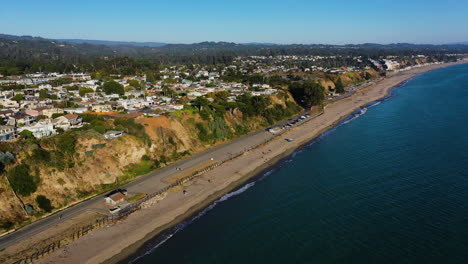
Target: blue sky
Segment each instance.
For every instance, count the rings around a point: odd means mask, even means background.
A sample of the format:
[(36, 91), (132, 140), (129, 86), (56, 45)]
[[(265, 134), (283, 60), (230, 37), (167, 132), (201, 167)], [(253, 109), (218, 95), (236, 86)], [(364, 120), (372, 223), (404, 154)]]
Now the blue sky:
[(28, 35), (52, 38), (71, 38), (134, 41), (151, 41), (177, 43), (189, 43), (205, 41), (257, 42), (292, 43), (318, 43), (337, 44), (370, 42), (375, 43), (390, 43), (403, 42), (435, 44), (468, 41), (468, 0), (446, 0), (442, 1), (428, 0), (277, 0), (155, 0), (151, 1), (129, 0), (74, 0), (47, 1), (29, 0), (8, 1), (0, 0), (0, 33), (18, 35)]

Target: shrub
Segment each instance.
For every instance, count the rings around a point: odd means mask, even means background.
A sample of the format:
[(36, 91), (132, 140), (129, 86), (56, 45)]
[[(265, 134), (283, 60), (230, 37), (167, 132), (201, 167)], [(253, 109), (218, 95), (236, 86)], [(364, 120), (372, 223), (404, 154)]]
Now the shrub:
[(106, 94), (115, 94), (124, 95), (125, 91), (123, 85), (122, 85), (117, 82), (113, 81), (108, 81), (110, 82), (106, 82), (102, 87), (102, 88)]
[(58, 117), (63, 116), (66, 114), (64, 113), (53, 113), (51, 117), (54, 119)]
[(40, 195), (39, 194), (36, 198), (36, 201), (39, 207), (40, 208), (46, 212), (51, 212), (54, 208), (51, 204), (51, 202), (46, 196)]
[(24, 129), (26, 130), (24, 130), (19, 133), (20, 137), (27, 140), (28, 139), (32, 139), (36, 138), (34, 137), (32, 132), (28, 130)]
[(37, 191), (37, 180), (30, 173), (30, 167), (25, 164), (21, 164), (12, 168), (8, 173), (8, 179), (14, 191), (19, 194), (23, 196), (28, 196), (33, 193)]
[(0, 162), (2, 162), (6, 164), (10, 164), (15, 158), (14, 154), (10, 152), (0, 152)]
[(36, 148), (38, 149), (34, 149), (32, 153), (32, 159), (35, 161), (42, 162), (46, 162), (50, 161), (50, 157), (51, 157), (49, 152), (41, 148)]
[(156, 169), (161, 167), (161, 162), (157, 159), (156, 158), (153, 162), (153, 168), (157, 168)]
[(13, 223), (9, 221), (4, 221), (6, 222), (2, 222), (0, 225), (0, 229), (1, 228), (5, 230), (8, 230), (12, 228), (14, 225)]
[(56, 141), (57, 145), (58, 148), (61, 153), (71, 155), (75, 153), (75, 151), (76, 139), (74, 135), (70, 133), (64, 133), (66, 134), (62, 134), (56, 137)]

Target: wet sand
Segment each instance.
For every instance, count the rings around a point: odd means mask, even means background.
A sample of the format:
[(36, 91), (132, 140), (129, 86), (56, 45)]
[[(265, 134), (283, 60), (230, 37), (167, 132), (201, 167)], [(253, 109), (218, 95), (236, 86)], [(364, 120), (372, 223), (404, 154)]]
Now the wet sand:
[[(392, 74), (380, 81), (359, 90), (350, 97), (328, 104), (323, 114), (289, 131), (266, 144), (247, 153), (210, 171), (188, 183), (183, 188), (188, 192), (184, 195), (182, 191), (182, 187), (171, 192), (162, 200), (133, 214), (113, 225), (99, 229), (68, 245), (47, 257), (36, 262), (38, 263), (115, 263), (124, 259), (133, 254), (147, 241), (162, 231), (179, 223), (207, 206), (225, 194), (239, 187), (249, 179), (271, 166), (334, 126), (357, 109), (369, 103), (380, 99), (386, 96), (391, 88), (398, 85), (420, 73), (455, 64), (451, 64), (430, 65)], [(287, 142), (284, 138), (293, 138), (293, 142)], [(463, 61), (456, 64), (467, 63)]]

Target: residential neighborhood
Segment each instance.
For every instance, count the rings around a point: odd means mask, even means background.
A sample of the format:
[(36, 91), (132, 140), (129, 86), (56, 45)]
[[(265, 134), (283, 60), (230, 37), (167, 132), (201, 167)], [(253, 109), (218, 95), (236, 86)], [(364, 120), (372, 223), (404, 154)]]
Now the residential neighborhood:
[[(13, 141), (24, 131), (30, 131), (35, 138), (50, 137), (69, 130), (79, 128), (85, 125), (79, 114), (96, 113), (112, 119), (117, 117), (134, 118), (142, 116), (155, 116), (184, 109), (184, 105), (191, 104), (197, 97), (207, 97), (210, 93), (227, 92), (227, 102), (235, 102), (238, 96), (249, 93), (253, 96), (270, 96), (276, 94), (284, 81), (316, 81), (321, 79), (320, 73), (336, 75), (342, 75), (352, 72), (358, 72), (374, 69), (381, 72), (395, 72), (440, 62), (418, 55), (411, 57), (419, 63), (408, 63), (409, 59), (392, 56), (388, 56), (375, 59), (367, 59), (361, 56), (319, 56), (279, 55), (277, 56), (256, 56), (236, 57), (231, 65), (221, 66), (192, 65), (186, 66), (168, 66), (159, 69), (156, 78), (147, 78), (146, 74), (125, 76), (121, 75), (112, 75), (105, 78), (99, 77), (94, 73), (51, 73), (41, 72), (22, 75), (0, 77), (0, 84), (3, 88), (0, 92), (0, 118), (3, 122), (0, 137), (0, 141)], [(341, 96), (329, 85), (327, 93), (330, 98)], [(336, 60), (348, 62), (338, 67), (331, 67)], [(115, 133), (105, 138), (116, 138)], [(276, 82), (266, 82), (267, 77)], [(117, 87), (107, 89), (107, 85)]]

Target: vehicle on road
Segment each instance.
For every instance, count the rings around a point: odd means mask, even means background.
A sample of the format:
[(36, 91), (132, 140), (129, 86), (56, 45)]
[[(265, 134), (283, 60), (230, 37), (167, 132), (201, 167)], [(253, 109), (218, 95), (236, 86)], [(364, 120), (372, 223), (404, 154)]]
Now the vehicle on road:
[(110, 213), (113, 214), (118, 212), (122, 209), (120, 208), (122, 207), (119, 206), (109, 209)]

